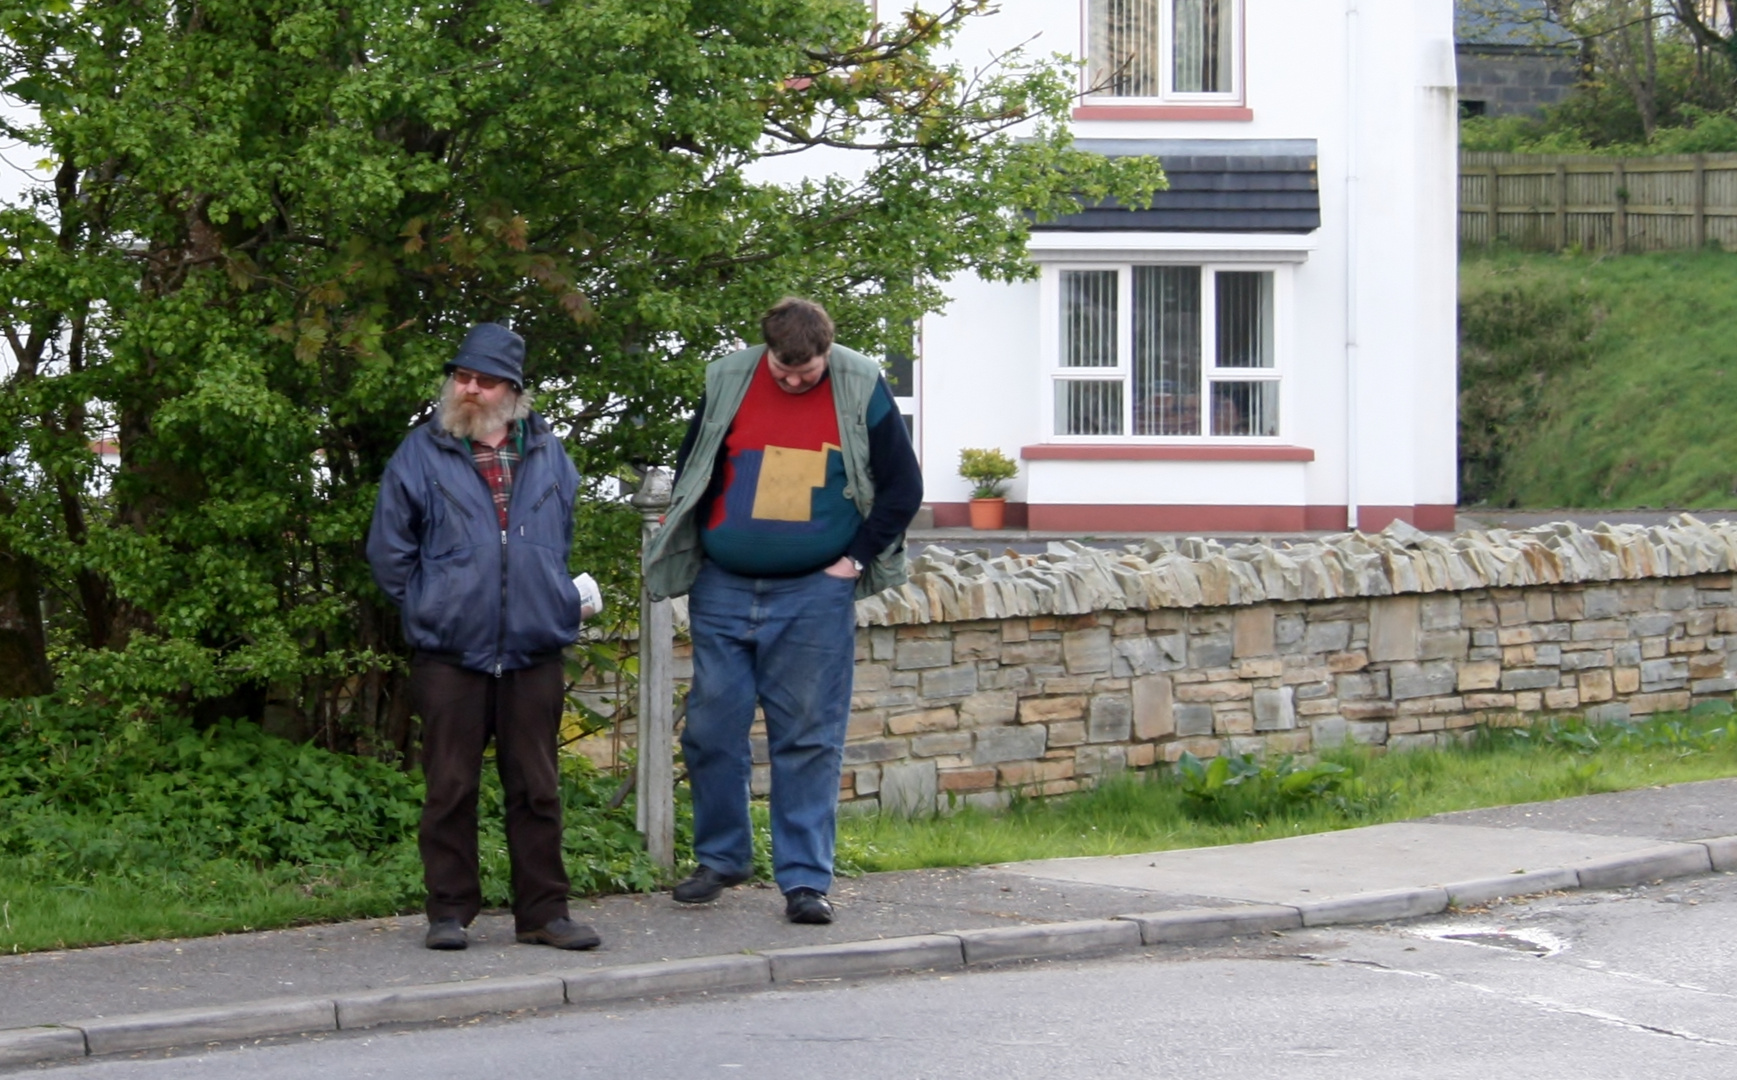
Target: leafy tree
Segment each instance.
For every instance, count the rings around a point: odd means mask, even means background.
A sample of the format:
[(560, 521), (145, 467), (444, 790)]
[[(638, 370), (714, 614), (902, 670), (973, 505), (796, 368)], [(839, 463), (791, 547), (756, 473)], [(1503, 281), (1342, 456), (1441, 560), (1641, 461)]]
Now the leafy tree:
[[(400, 754), (413, 743), (394, 612), (371, 586), (360, 548), (382, 466), (409, 426), (424, 416), (442, 364), (473, 321), (508, 319), (529, 341), (532, 388), (591, 483), (577, 562), (630, 589), (638, 519), (607, 497), (630, 461), (667, 460), (708, 358), (751, 333), (756, 314), (787, 291), (823, 298), (853, 345), (884, 349), (912, 319), (944, 302), (938, 283), (961, 272), (1020, 278), (1028, 223), (1106, 196), (1137, 202), (1163, 183), (1154, 160), (1107, 160), (1071, 149), (1063, 122), (1075, 86), (1068, 62), (1011, 53), (975, 71), (942, 59), (960, 30), (991, 11), (987, 0), (958, 0), (881, 25), (855, 0), (0, 0), (0, 47), (9, 95), (34, 105), (40, 121), (6, 131), (38, 149), (54, 179), (0, 214), (0, 322), (11, 357), (0, 407), (0, 565), (15, 608), (35, 611), (37, 586), (48, 596), (48, 642), (62, 694), (105, 702), (125, 716), (188, 708), (201, 715), (262, 715), (329, 745)], [(779, 185), (768, 178), (792, 156), (811, 179)], [(91, 447), (101, 439), (119, 446), (119, 468), (106, 468)]]

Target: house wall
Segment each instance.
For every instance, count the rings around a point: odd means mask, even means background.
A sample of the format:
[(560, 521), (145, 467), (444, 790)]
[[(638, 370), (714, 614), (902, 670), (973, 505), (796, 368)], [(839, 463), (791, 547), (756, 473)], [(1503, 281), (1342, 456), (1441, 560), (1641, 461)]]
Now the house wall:
[[(1290, 261), (1279, 443), (1312, 451), (1311, 461), (1205, 460), (1124, 461), (1027, 460), (1011, 493), (1036, 528), (1161, 531), (1343, 529), (1350, 503), (1359, 507), (1357, 525), (1374, 530), (1397, 518), (1432, 528), (1450, 527), (1456, 498), (1454, 362), (1455, 118), (1451, 4), (1446, 0), (1360, 1), (1355, 18), (1346, 13), (1351, 0), (1247, 0), (1246, 65), (1248, 120), (1076, 120), (1077, 137), (1125, 139), (1315, 139), (1318, 143), (1323, 226), (1307, 236), (1045, 233), (1033, 238), (1033, 258), (1042, 266), (1095, 247), (1173, 252), (1239, 250)], [(1031, 285), (957, 287), (947, 311), (924, 319), (923, 467), (938, 525), (962, 518), (969, 487), (955, 475), (961, 447), (995, 445), (1012, 454), (1039, 441), (1051, 395), (1041, 369), (1042, 289), (1034, 324)], [(1083, 54), (1079, 2), (1011, 0), (959, 50), (965, 62), (1029, 38), (1035, 50)]]
[(1544, 107), (1559, 103), (1571, 93), (1578, 78), (1578, 61), (1572, 51), (1506, 46), (1461, 45), (1458, 50), (1458, 98), (1463, 103), (1478, 102), (1484, 116), (1538, 115)]

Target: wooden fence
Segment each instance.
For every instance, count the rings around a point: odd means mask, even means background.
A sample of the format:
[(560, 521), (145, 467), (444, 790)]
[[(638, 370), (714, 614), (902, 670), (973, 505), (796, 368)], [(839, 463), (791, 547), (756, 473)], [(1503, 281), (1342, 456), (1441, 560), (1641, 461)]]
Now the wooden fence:
[(1676, 155), (1641, 158), (1465, 152), (1460, 157), (1459, 235), (1462, 246), (1490, 244), (1494, 239), (1534, 250), (1596, 250), (1616, 253), (1673, 249), (1698, 249), (1713, 243), (1737, 252), (1737, 153)]

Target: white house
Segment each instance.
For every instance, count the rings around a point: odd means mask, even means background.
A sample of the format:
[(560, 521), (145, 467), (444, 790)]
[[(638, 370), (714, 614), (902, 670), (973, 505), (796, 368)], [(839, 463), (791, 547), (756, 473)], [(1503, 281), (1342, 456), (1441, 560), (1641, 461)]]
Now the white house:
[(923, 319), (911, 409), (936, 525), (964, 524), (969, 488), (955, 473), (961, 447), (999, 447), (1022, 462), (1009, 494), (1009, 523), (1042, 530), (1278, 532), (1383, 527), (1397, 518), (1427, 529), (1451, 528), (1456, 497), (1456, 106), (1452, 0), (1008, 0), (963, 45), (965, 62), (1018, 42), (1089, 59), (1081, 87), (1092, 90), (1073, 113), (1079, 145), (1108, 154), (1157, 154), (1172, 182), (1148, 210), (1094, 209), (1037, 230), (1029, 249), (1041, 279), (1013, 285), (956, 279), (946, 312)]

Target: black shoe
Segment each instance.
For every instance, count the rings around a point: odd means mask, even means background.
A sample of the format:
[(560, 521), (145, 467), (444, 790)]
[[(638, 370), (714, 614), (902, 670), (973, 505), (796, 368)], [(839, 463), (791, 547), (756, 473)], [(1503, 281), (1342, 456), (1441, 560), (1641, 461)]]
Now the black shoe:
[(749, 879), (747, 874), (728, 875), (720, 873), (702, 864), (686, 879), (674, 887), (672, 894), (674, 901), (686, 904), (702, 904), (715, 900), (725, 888), (740, 884)]
[(588, 950), (600, 945), (600, 937), (590, 926), (574, 922), (568, 917), (564, 916), (551, 921), (540, 928), (528, 931), (519, 931), (516, 935), (517, 942), (528, 944), (543, 944), (566, 950)]
[(460, 920), (456, 918), (431, 919), (425, 938), (425, 947), (434, 950), (448, 951), (465, 950), (468, 945), (467, 934)]
[(824, 894), (811, 888), (798, 887), (786, 894), (786, 919), (792, 923), (822, 925), (830, 924), (833, 920), (834, 914), (833, 906)]

